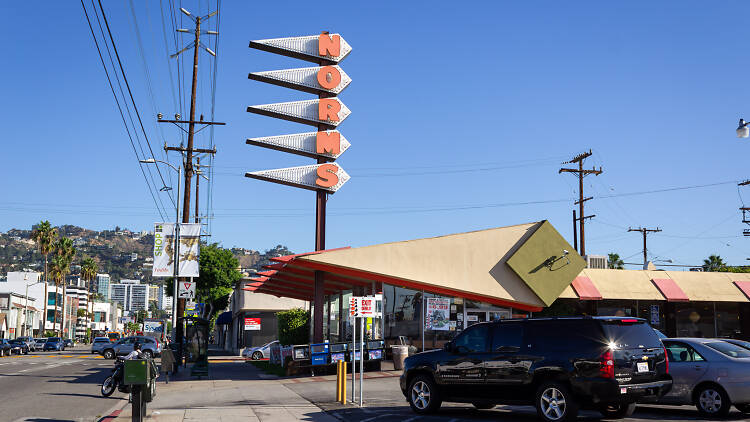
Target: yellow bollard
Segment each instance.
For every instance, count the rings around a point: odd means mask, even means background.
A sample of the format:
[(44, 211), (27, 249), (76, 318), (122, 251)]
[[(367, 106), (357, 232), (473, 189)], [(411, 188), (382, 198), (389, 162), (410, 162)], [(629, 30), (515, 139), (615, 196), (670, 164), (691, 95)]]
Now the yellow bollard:
[(339, 402), (341, 401), (341, 361), (337, 361), (336, 366), (337, 373), (336, 384), (336, 401)]
[(347, 363), (344, 361), (340, 361), (342, 367), (341, 388), (341, 399), (340, 401), (342, 405), (346, 405), (346, 385), (347, 377), (346, 379), (347, 367)]

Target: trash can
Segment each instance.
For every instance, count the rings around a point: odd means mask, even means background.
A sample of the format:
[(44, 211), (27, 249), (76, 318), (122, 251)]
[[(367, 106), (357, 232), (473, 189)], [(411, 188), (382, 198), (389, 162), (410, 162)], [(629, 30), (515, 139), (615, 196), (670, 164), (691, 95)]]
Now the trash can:
[(408, 357), (409, 353), (409, 346), (403, 345), (392, 345), (392, 350), (394, 369), (397, 370), (402, 370), (404, 365), (404, 360)]

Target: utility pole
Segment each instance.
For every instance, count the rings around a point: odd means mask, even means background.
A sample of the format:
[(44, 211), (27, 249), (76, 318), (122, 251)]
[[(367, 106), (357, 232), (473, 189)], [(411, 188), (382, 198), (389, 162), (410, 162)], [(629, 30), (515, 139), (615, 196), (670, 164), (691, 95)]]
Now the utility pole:
[[(750, 225), (750, 215), (747, 214), (750, 212), (750, 207), (744, 207), (744, 206), (739, 209), (742, 211), (742, 222), (746, 224)], [(750, 180), (745, 180), (739, 183), (738, 182), (738, 187), (750, 185)], [(750, 229), (744, 229), (743, 231), (743, 235), (747, 237), (748, 236), (750, 236)]]
[(636, 229), (630, 228), (629, 227), (628, 232), (641, 232), (643, 237), (643, 262), (644, 270), (647, 269), (648, 264), (647, 253), (647, 237), (648, 233), (652, 233), (661, 232), (662, 230), (657, 227), (656, 229), (649, 229), (644, 227), (642, 228), (640, 227)]
[(598, 170), (594, 167), (590, 170), (583, 170), (583, 163), (586, 158), (592, 155), (592, 151), (590, 149), (589, 151), (578, 155), (574, 157), (569, 161), (562, 163), (565, 164), (569, 164), (578, 163), (578, 169), (561, 168), (558, 173), (576, 173), (579, 180), (579, 200), (574, 202), (574, 204), (579, 205), (579, 214), (578, 218), (579, 224), (580, 250), (579, 252), (581, 256), (585, 256), (585, 232), (584, 228), (585, 224), (585, 220), (595, 217), (595, 215), (586, 216), (584, 213), (584, 202), (593, 199), (593, 197), (584, 197), (583, 186), (583, 180), (585, 176), (592, 174), (597, 176), (603, 172), (601, 165)]
[[(200, 153), (216, 154), (216, 148), (210, 149), (194, 148), (194, 138), (196, 133), (209, 125), (222, 125), (226, 123), (203, 121), (202, 114), (198, 122), (195, 118), (199, 51), (201, 47), (214, 57), (216, 56), (215, 52), (200, 43), (200, 34), (218, 35), (217, 31), (201, 31), (201, 23), (216, 15), (218, 11), (213, 12), (203, 17), (193, 15), (182, 7), (180, 11), (194, 21), (196, 27), (193, 31), (186, 29), (177, 29), (177, 32), (194, 34), (194, 41), (169, 57), (174, 58), (193, 47), (194, 50), (189, 120), (180, 120), (181, 116), (177, 113), (174, 119), (163, 119), (162, 113), (158, 113), (158, 123), (172, 123), (188, 134), (188, 143), (186, 149), (181, 145), (177, 147), (164, 146), (165, 151), (177, 151), (184, 155), (184, 185), (182, 223), (189, 223), (191, 215), (190, 211), (191, 191), (191, 181), (194, 170), (193, 163), (193, 153)], [(178, 299), (176, 290), (173, 297), (176, 302), (176, 321), (184, 315), (185, 305), (185, 299)], [(177, 337), (175, 341), (182, 343), (183, 332), (182, 324), (178, 322), (175, 332)], [(196, 131), (195, 125), (205, 125)], [(188, 124), (188, 129), (184, 130), (183, 124)], [(196, 199), (196, 212), (199, 206)]]

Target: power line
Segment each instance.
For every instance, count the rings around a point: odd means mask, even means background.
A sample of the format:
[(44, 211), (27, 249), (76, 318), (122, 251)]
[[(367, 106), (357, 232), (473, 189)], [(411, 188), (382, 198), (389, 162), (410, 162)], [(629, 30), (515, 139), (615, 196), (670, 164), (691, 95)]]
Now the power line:
[[(102, 65), (119, 112), (124, 125), (133, 150), (138, 160), (138, 153), (128, 127), (113, 86), (109, 73), (107, 69), (97, 40), (87, 11), (83, 0), (80, 1), (93, 39)], [(143, 168), (143, 165), (139, 163), (139, 167), (145, 180), (150, 194), (159, 213), (161, 218), (163, 219), (163, 215), (147, 177)]]

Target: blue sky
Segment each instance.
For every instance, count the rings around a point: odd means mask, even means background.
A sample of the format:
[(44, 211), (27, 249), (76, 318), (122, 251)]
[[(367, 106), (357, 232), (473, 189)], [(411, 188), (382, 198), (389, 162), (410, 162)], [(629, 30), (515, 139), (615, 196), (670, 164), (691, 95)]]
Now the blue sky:
[[(243, 172), (311, 164), (311, 159), (245, 145), (245, 138), (310, 131), (310, 127), (246, 113), (248, 105), (313, 98), (308, 94), (247, 80), (248, 72), (310, 66), (304, 62), (247, 48), (249, 40), (315, 34), (323, 30), (341, 33), (355, 50), (340, 64), (354, 81), (339, 97), (354, 112), (339, 128), (353, 146), (337, 161), (353, 178), (329, 200), (328, 247), (357, 246), (439, 235), (548, 219), (572, 242), (571, 214), (578, 187), (573, 175), (557, 174), (561, 162), (590, 148), (594, 154), (585, 164), (604, 167), (602, 176), (586, 178), (587, 212), (597, 215), (586, 227), (588, 253), (618, 252), (628, 263), (641, 260), (641, 236), (627, 231), (630, 226), (660, 227), (663, 231), (648, 238), (652, 256), (692, 266), (714, 252), (733, 264), (743, 264), (750, 253), (750, 238), (742, 239), (741, 198), (750, 202), (750, 187), (737, 189), (735, 181), (749, 177), (750, 142), (734, 137), (738, 118), (750, 118), (750, 27), (746, 2), (463, 2), (460, 9), (448, 2), (351, 2), (322, 11), (316, 2), (223, 2), (221, 11), (215, 118), (228, 124), (215, 130), (212, 241), (262, 250), (283, 243), (298, 252), (314, 248), (314, 193), (244, 178)], [(112, 96), (79, 2), (14, 2), (0, 6), (7, 19), (2, 29), (6, 61), (0, 70), (3, 83), (4, 151), (0, 229), (27, 228), (41, 219), (99, 229), (121, 226), (137, 230), (149, 229), (160, 218), (140, 170)], [(102, 1), (152, 148), (164, 160), (161, 145), (180, 143), (179, 129), (155, 124), (156, 111), (171, 117), (178, 107), (176, 61), (166, 59), (174, 41), (171, 25), (163, 32), (159, 2), (165, 11), (169, 1)], [(211, 63), (209, 54), (201, 53), (198, 113), (210, 116)], [(185, 0), (181, 6), (206, 15), (207, 2)], [(698, 185), (713, 186), (634, 195), (624, 194)], [(168, 195), (161, 195), (169, 220), (175, 215)], [(208, 129), (196, 141), (202, 147), (209, 145)], [(161, 167), (167, 184), (176, 183), (169, 169)], [(206, 184), (201, 184), (201, 209), (206, 210)], [(182, 28), (190, 23), (179, 13)]]

